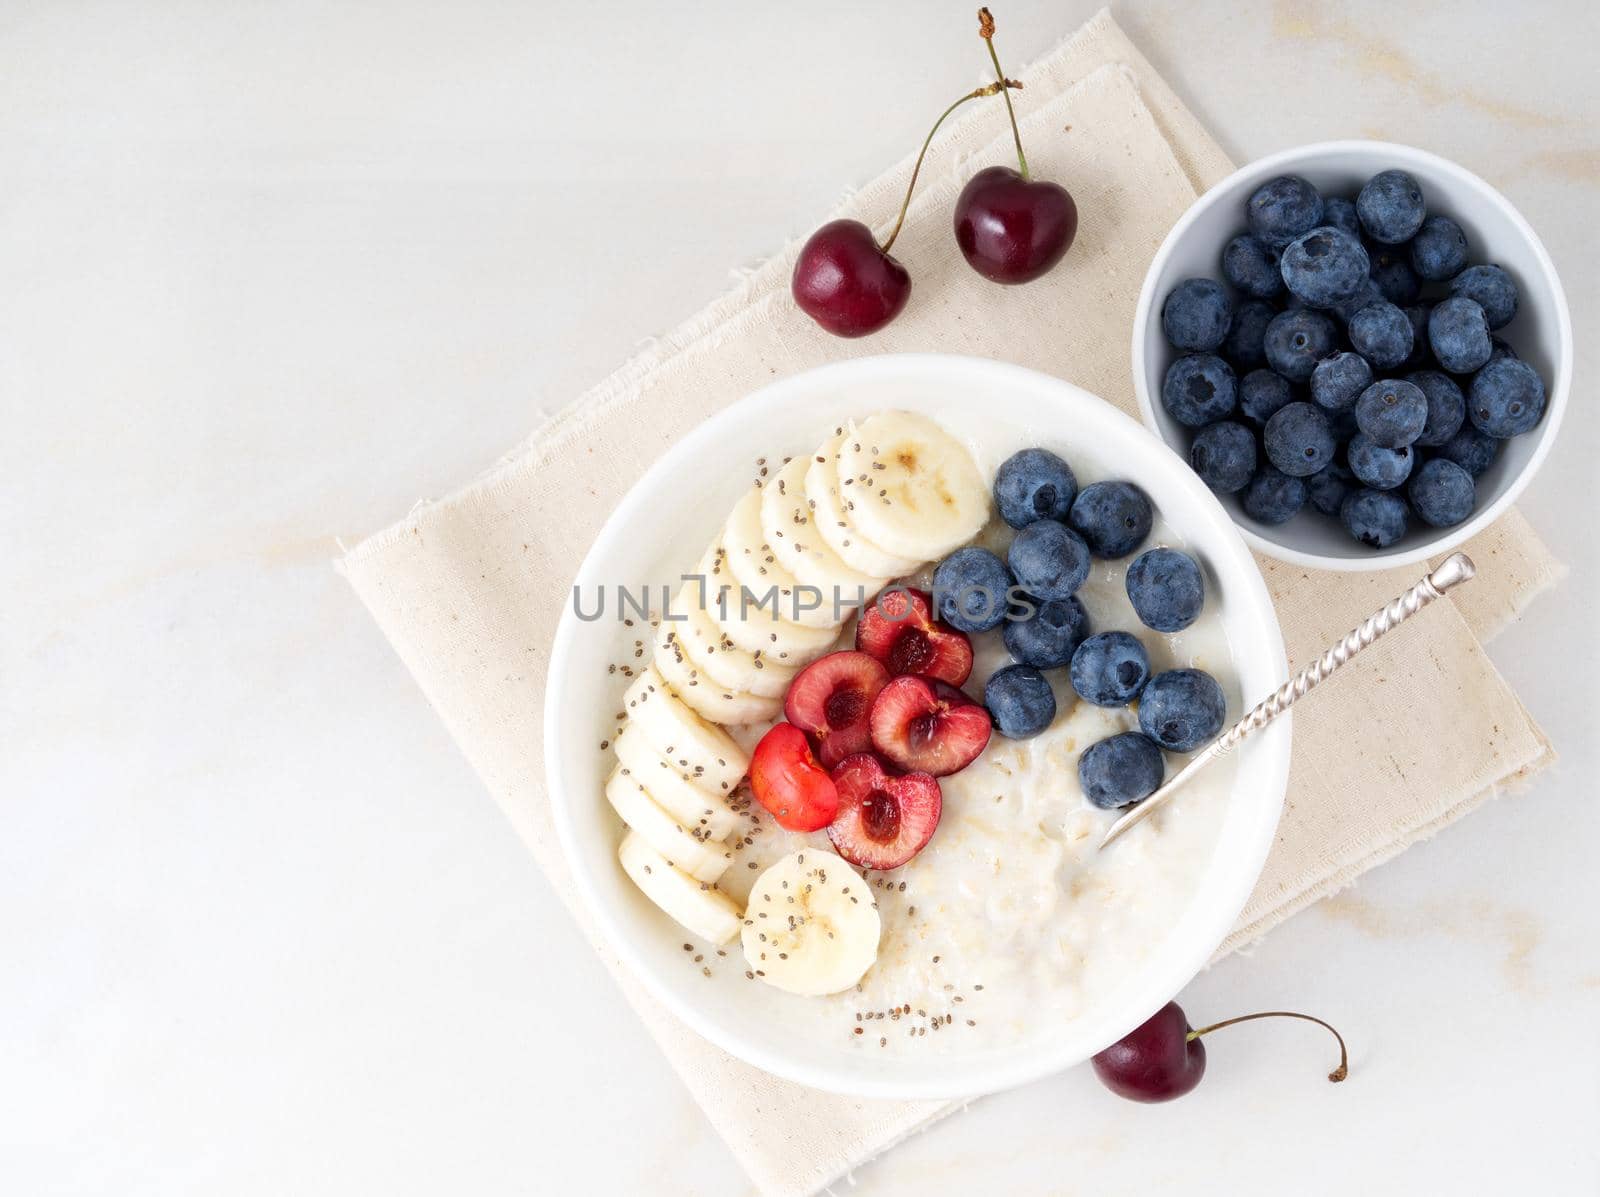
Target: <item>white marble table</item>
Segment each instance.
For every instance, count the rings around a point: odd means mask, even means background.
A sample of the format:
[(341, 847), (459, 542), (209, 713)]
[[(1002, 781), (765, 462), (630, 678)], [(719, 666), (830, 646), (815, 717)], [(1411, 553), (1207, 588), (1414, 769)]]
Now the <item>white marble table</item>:
[[(0, 11), (0, 885), (0, 1189), (21, 1194), (745, 1192), (748, 1183), (635, 1021), (366, 615), (328, 565), (337, 548), (489, 464), (536, 420), (727, 285), (727, 270), (807, 228), (845, 186), (912, 148), (943, 101), (982, 74), (967, 4), (456, 4), (12, 3)], [(1600, 1018), (1596, 684), (1593, 336), (1599, 311), (1594, 6), (1168, 3), (1120, 6), (1118, 17), (1237, 158), (1332, 135), (1390, 136), (1456, 156), (1504, 188), (1539, 228), (1566, 276), (1579, 335), (1577, 388), (1563, 442), (1524, 507), (1574, 572), (1492, 651), (1564, 756), (1527, 794), (1495, 803), (1196, 981), (1184, 999), (1198, 1018), (1284, 1005), (1335, 1018), (1354, 1045), (1352, 1081), (1328, 1087), (1329, 1044), (1292, 1023), (1227, 1031), (1199, 1095), (1150, 1110), (1112, 1100), (1082, 1071), (984, 1101), (858, 1173), (862, 1193), (1076, 1193), (1595, 1192)], [(1015, 0), (1000, 7), (1001, 47), (1017, 66), (1089, 15), (1093, 0)]]

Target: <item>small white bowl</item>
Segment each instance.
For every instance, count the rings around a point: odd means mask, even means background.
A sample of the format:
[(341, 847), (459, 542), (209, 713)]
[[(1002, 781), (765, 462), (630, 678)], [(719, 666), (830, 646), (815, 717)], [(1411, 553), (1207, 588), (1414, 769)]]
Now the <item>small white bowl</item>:
[(1326, 195), (1354, 196), (1366, 180), (1385, 168), (1409, 171), (1421, 185), (1429, 212), (1450, 215), (1467, 234), (1470, 263), (1497, 263), (1506, 269), (1518, 286), (1520, 302), (1517, 318), (1496, 333), (1539, 372), (1547, 387), (1547, 410), (1536, 429), (1506, 441), (1493, 465), (1477, 481), (1478, 504), (1469, 519), (1453, 528), (1433, 529), (1413, 518), (1407, 535), (1388, 549), (1374, 550), (1352, 539), (1338, 521), (1309, 508), (1279, 527), (1266, 525), (1247, 517), (1237, 496), (1222, 496), (1223, 504), (1253, 548), (1279, 559), (1314, 568), (1350, 571), (1393, 568), (1446, 553), (1489, 525), (1513, 503), (1538, 470), (1555, 441), (1567, 405), (1572, 373), (1572, 330), (1565, 294), (1549, 255), (1527, 221), (1505, 197), (1478, 176), (1434, 154), (1403, 145), (1372, 141), (1335, 141), (1283, 151), (1243, 167), (1203, 194), (1172, 228), (1150, 266), (1137, 305), (1132, 337), (1132, 364), (1136, 394), (1145, 422), (1185, 458), (1192, 433), (1170, 417), (1159, 400), (1166, 368), (1179, 353), (1166, 342), (1160, 323), (1161, 304), (1174, 285), (1188, 277), (1208, 277), (1224, 283), (1219, 259), (1226, 242), (1244, 230), (1247, 198), (1263, 183), (1281, 174), (1300, 174)]
[[(1076, 1064), (1122, 1036), (1176, 994), (1203, 966), (1233, 926), (1257, 879), (1275, 832), (1287, 783), (1290, 737), (1287, 718), (1277, 721), (1240, 753), (1220, 833), (1190, 906), (1124, 985), (1076, 1018), (1046, 1028), (1041, 1038), (1011, 1047), (916, 1058), (880, 1058), (818, 1033), (799, 1032), (785, 1012), (804, 1000), (746, 980), (738, 943), (710, 978), (683, 964), (683, 932), (636, 890), (616, 862), (622, 827), (601, 795), (609, 765), (598, 743), (615, 732), (614, 716), (624, 681), (606, 668), (637, 633), (606, 619), (585, 623), (569, 605), (557, 629), (549, 665), (544, 735), (548, 786), (555, 822), (582, 900), (611, 946), (652, 994), (688, 1026), (733, 1055), (774, 1074), (820, 1089), (878, 1098), (944, 1098), (981, 1094), (1027, 1082)], [(1203, 563), (1215, 584), (1207, 595), (1221, 619), (1244, 702), (1252, 702), (1280, 687), (1288, 673), (1275, 611), (1253, 557), (1216, 499), (1168, 448), (1135, 421), (1089, 393), (1058, 379), (1014, 366), (960, 356), (902, 355), (845, 361), (775, 382), (715, 415), (670, 448), (624, 497), (596, 539), (575, 580), (589, 610), (598, 586), (672, 583), (695, 563), (751, 480), (756, 458), (808, 453), (837, 423), (884, 409), (916, 410), (977, 445), (999, 431), (1066, 455), (1089, 454), (1146, 489), (1163, 519)]]

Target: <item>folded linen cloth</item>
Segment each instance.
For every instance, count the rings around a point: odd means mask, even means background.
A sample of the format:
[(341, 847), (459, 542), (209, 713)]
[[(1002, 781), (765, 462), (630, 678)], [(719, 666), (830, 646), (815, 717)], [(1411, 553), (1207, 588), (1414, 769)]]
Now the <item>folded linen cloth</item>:
[[(704, 418), (770, 379), (849, 355), (927, 350), (999, 357), (1067, 378), (1131, 412), (1128, 335), (1139, 286), (1161, 238), (1198, 193), (1232, 169), (1218, 148), (1105, 12), (1025, 72), (1025, 139), (1036, 172), (1070, 182), (1084, 221), (1069, 259), (1041, 284), (997, 289), (968, 269), (949, 236), (948, 211), (965, 177), (979, 165), (1010, 160), (1010, 139), (988, 110), (948, 124), (896, 249), (915, 268), (916, 290), (900, 320), (864, 344), (830, 339), (795, 310), (786, 287), (797, 248), (793, 244), (716, 302), (549, 421), (499, 467), (445, 501), (423, 506), (350, 552), (340, 565), (596, 947), (688, 1087), (764, 1194), (807, 1195), (954, 1107), (950, 1103), (867, 1101), (816, 1093), (736, 1061), (677, 1023), (622, 970), (577, 903), (549, 816), (541, 746), (545, 670), (553, 633), (578, 563), (619, 497), (660, 452)], [(1225, 953), (1551, 761), (1551, 748), (1479, 646), (1560, 576), (1560, 566), (1514, 511), (1468, 545), (1481, 574), (1456, 603), (1435, 604), (1404, 634), (1374, 647), (1296, 720), (1289, 797), (1273, 853)], [(1316, 573), (1262, 559), (1293, 662), (1303, 662), (1413, 580), (1416, 570), (1354, 575)], [(883, 230), (893, 217), (911, 164), (906, 160), (863, 188), (839, 211)], [(1404, 706), (1408, 717), (1391, 725), (1377, 713)]]

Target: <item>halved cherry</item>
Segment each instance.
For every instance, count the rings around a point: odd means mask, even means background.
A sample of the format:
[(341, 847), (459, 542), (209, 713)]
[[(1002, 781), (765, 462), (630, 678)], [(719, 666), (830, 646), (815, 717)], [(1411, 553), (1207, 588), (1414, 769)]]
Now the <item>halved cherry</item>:
[(783, 828), (793, 831), (815, 831), (827, 826), (836, 815), (839, 804), (839, 792), (825, 769), (817, 763), (805, 734), (799, 728), (787, 723), (778, 723), (763, 737), (752, 755), (750, 778), (755, 797)]
[(883, 592), (862, 614), (857, 625), (856, 647), (883, 662), (894, 676), (913, 675), (934, 678), (959, 686), (967, 680), (973, 667), (973, 649), (966, 634), (933, 617), (930, 596), (921, 590), (899, 588)]
[(892, 765), (909, 772), (921, 771), (938, 778), (960, 771), (980, 755), (990, 739), (992, 725), (988, 711), (958, 691), (953, 694), (934, 689), (941, 684), (910, 676), (893, 679), (879, 694), (870, 714), (871, 745)]
[(872, 753), (859, 753), (846, 758), (831, 774), (839, 796), (839, 810), (826, 832), (836, 851), (853, 864), (874, 870), (889, 870), (907, 863), (926, 845), (936, 829), (942, 809), (942, 793), (936, 778), (920, 772), (891, 777)]
[(979, 701), (971, 697), (958, 687), (938, 680), (933, 680), (931, 684), (935, 694), (940, 700), (953, 706), (972, 705), (982, 706)]
[(874, 700), (889, 680), (889, 673), (877, 659), (863, 652), (846, 650), (828, 654), (804, 668), (791, 682), (785, 698), (785, 715), (789, 722), (811, 735), (817, 747), (817, 756), (825, 767), (831, 768), (848, 756), (871, 748), (869, 718)]

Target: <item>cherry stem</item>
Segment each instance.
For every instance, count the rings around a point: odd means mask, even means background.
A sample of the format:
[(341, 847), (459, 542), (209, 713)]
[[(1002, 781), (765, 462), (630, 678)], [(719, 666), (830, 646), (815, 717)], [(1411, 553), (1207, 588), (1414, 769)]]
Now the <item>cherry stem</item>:
[(978, 88), (958, 98), (939, 116), (925, 138), (917, 157), (895, 225), (888, 237), (879, 247), (882, 252), (888, 253), (902, 229), (922, 163), (934, 136), (945, 119), (960, 106), (970, 100), (993, 95), (1013, 87), (1020, 88), (1023, 84), (1014, 80), (1002, 80), (1001, 82)]
[[(987, 7), (981, 7), (979, 11), (980, 36), (985, 42), (998, 79), (1004, 81), (1005, 77), (993, 44), (993, 36), (995, 28), (994, 19)], [(1004, 96), (1008, 115), (1014, 137), (1021, 175), (1025, 181), (1031, 177), (1023, 149), (1013, 107), (1007, 91)]]
[(1194, 1040), (1211, 1032), (1240, 1023), (1271, 1017), (1283, 1017), (1299, 1019), (1320, 1025), (1332, 1033), (1338, 1042), (1340, 1051), (1340, 1061), (1338, 1067), (1328, 1075), (1328, 1081), (1335, 1083), (1345, 1080), (1348, 1075), (1348, 1057), (1344, 1040), (1335, 1028), (1321, 1019), (1301, 1013), (1284, 1011), (1266, 1011), (1232, 1018), (1189, 1032), (1185, 1042)]

